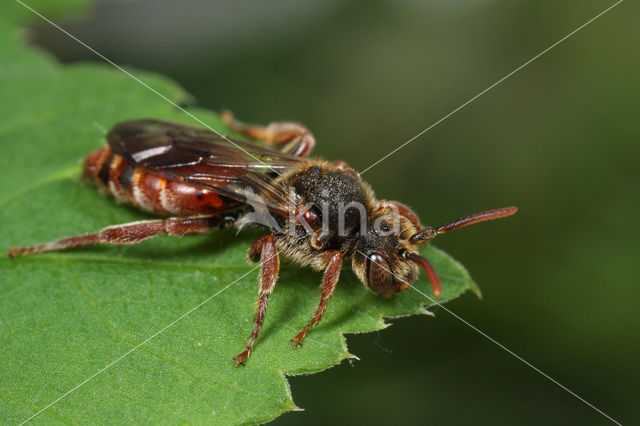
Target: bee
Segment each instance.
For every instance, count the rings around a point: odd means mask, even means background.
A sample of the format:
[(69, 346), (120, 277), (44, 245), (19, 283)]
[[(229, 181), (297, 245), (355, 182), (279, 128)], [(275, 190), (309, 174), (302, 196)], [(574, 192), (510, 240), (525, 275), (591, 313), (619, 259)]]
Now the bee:
[(164, 218), (109, 226), (97, 232), (73, 236), (35, 246), (9, 249), (9, 257), (97, 244), (136, 244), (160, 234), (175, 236), (206, 233), (226, 227), (242, 228), (255, 222), (269, 231), (255, 240), (248, 249), (249, 262), (260, 262), (259, 291), (252, 332), (245, 349), (234, 358), (236, 365), (244, 364), (249, 356), (264, 321), (268, 300), (278, 278), (280, 256), (298, 264), (324, 272), (318, 305), (309, 322), (292, 340), (294, 347), (299, 346), (311, 328), (320, 322), (338, 282), (343, 262), (351, 257), (352, 269), (365, 287), (382, 296), (389, 297), (410, 287), (421, 269), (425, 271), (432, 285), (434, 297), (440, 297), (441, 283), (431, 263), (418, 253), (418, 245), (427, 243), (436, 236), (461, 227), (514, 214), (517, 207), (500, 208), (468, 216), (439, 227), (424, 227), (412, 209), (400, 202), (376, 199), (370, 186), (346, 163), (309, 158), (316, 139), (303, 124), (278, 122), (263, 126), (242, 124), (228, 111), (220, 115), (230, 128), (254, 143), (179, 123), (150, 119), (127, 121), (116, 124), (106, 135), (106, 145), (89, 154), (84, 163), (84, 177), (120, 202), (129, 204)]

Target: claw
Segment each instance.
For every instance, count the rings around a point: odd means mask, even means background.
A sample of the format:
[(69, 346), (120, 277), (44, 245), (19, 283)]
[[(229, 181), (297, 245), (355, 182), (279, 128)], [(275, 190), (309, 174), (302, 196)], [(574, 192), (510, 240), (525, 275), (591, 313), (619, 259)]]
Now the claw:
[(303, 330), (290, 341), (292, 342), (294, 348), (301, 346), (302, 342), (304, 339), (306, 335), (306, 331)]
[(233, 358), (235, 363), (235, 366), (245, 365), (246, 360), (249, 356), (250, 350), (246, 349), (241, 353)]

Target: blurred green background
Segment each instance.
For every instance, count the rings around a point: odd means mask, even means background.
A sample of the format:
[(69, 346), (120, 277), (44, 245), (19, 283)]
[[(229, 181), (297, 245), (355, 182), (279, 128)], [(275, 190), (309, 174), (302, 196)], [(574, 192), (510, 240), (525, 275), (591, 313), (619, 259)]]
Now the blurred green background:
[[(640, 290), (637, 267), (640, 256), (640, 144), (640, 36), (638, 4), (628, 0), (364, 174), (380, 198), (398, 199), (414, 207), (425, 223), (436, 225), (474, 211), (514, 204), (521, 208), (515, 218), (462, 230), (439, 238), (436, 243), (465, 264), (484, 292), (484, 301), (469, 295), (448, 306), (453, 311), (623, 424), (639, 420), (636, 398), (640, 393)], [(578, 2), (482, 0), (318, 1), (144, 1), (100, 2), (86, 15), (59, 22), (71, 33), (119, 64), (172, 76), (194, 96), (194, 104), (216, 110), (231, 108), (242, 121), (261, 123), (288, 118), (305, 123), (319, 139), (316, 154), (331, 159), (341, 159), (362, 170), (614, 3), (600, 0)], [(418, 317), (394, 320), (392, 327), (379, 333), (347, 336), (351, 351), (362, 359), (316, 375), (289, 378), (296, 403), (307, 411), (282, 415), (275, 424), (371, 423), (438, 424), (511, 424), (608, 423), (607, 419), (440, 308), (433, 319)], [(29, 37), (64, 62), (97, 61), (96, 56), (47, 24), (34, 25)]]

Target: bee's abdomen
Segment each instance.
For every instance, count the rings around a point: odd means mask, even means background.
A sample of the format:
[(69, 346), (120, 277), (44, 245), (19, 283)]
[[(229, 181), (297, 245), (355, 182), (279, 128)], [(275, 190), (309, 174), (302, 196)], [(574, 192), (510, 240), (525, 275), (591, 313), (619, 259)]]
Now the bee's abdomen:
[(84, 172), (85, 176), (93, 183), (110, 194), (119, 202), (133, 205), (143, 210), (164, 216), (184, 216), (213, 214), (222, 212), (240, 204), (208, 189), (178, 180), (168, 179), (160, 175), (131, 165), (121, 156), (113, 153), (108, 145), (93, 152), (86, 158)]

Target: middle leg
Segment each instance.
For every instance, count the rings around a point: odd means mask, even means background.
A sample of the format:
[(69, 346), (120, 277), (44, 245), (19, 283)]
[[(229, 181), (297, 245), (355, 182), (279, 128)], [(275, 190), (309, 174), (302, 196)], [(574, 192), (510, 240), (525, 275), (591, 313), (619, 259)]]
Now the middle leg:
[(270, 234), (257, 238), (249, 249), (249, 257), (251, 261), (257, 261), (259, 258), (262, 262), (260, 276), (260, 289), (256, 309), (254, 322), (255, 322), (254, 328), (245, 350), (234, 358), (236, 367), (243, 364), (248, 357), (258, 336), (261, 327), (264, 321), (269, 296), (273, 289), (279, 273), (279, 259), (274, 237)]
[(221, 118), (231, 129), (244, 135), (254, 140), (262, 142), (268, 145), (284, 145), (282, 152), (299, 157), (307, 157), (311, 152), (315, 144), (315, 139), (312, 133), (304, 126), (298, 123), (292, 122), (274, 122), (265, 126), (245, 124), (237, 121), (231, 111), (226, 110), (221, 112)]

